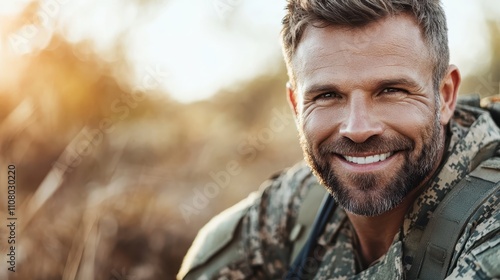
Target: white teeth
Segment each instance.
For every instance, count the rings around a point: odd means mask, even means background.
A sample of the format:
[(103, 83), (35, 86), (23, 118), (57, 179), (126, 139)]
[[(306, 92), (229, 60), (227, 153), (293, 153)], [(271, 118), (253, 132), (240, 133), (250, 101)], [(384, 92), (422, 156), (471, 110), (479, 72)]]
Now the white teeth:
[(358, 157), (344, 156), (345, 159), (350, 162), (358, 164), (369, 164), (385, 160), (393, 154), (390, 152), (387, 153), (369, 156), (367, 157)]

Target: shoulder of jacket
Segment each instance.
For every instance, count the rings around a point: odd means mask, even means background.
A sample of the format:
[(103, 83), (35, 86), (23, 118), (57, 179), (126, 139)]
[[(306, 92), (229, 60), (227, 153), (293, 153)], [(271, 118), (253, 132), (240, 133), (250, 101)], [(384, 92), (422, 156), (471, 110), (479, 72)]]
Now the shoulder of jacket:
[(253, 192), (249, 196), (233, 206), (225, 210), (213, 218), (201, 229), (193, 242), (184, 259), (180, 270), (177, 276), (178, 279), (183, 279), (186, 275), (189, 272), (196, 268), (205, 264), (215, 255), (221, 251), (234, 239), (236, 228), (248, 210), (255, 202), (259, 196), (258, 192)]
[(497, 232), (497, 234), (493, 236), (488, 240), (483, 242), (481, 245), (474, 249), (471, 253), (474, 257), (478, 267), (489, 277), (494, 278), (500, 277), (500, 266), (498, 265), (500, 262), (500, 233)]
[(312, 174), (311, 170), (303, 160), (293, 166), (274, 175), (262, 184), (260, 188), (264, 196), (271, 195), (275, 195), (281, 198), (280, 201), (284, 203), (287, 197), (292, 197), (307, 190), (313, 184), (317, 183), (317, 179)]
[(222, 212), (213, 218), (200, 230), (187, 253), (177, 276), (177, 279), (190, 278), (201, 271), (214, 271), (214, 266), (227, 265), (235, 261), (234, 257), (242, 254), (235, 253), (235, 250), (241, 250), (238, 246), (238, 238), (243, 237), (237, 230), (243, 219), (248, 213), (253, 206), (259, 207), (259, 201), (269, 201), (268, 199), (272, 197), (272, 202), (277, 197), (286, 198), (281, 197), (284, 193), (296, 189), (303, 184), (304, 179), (312, 174), (304, 162), (302, 162), (292, 167), (279, 172), (272, 176), (262, 184), (259, 191), (253, 193), (243, 200)]
[(461, 248), (458, 252), (460, 255), (456, 258), (468, 259), (476, 265), (468, 267), (463, 264), (459, 268), (462, 274), (470, 270), (471, 273), (483, 273), (492, 278), (500, 277), (500, 267), (497, 265), (500, 260), (500, 211), (499, 207), (500, 201), (500, 158), (494, 157), (482, 162), (478, 168), (473, 172), (475, 176), (491, 182), (495, 182), (493, 193), (485, 199), (473, 215), (466, 228), (470, 230), (470, 232), (466, 230), (457, 244), (455, 249)]

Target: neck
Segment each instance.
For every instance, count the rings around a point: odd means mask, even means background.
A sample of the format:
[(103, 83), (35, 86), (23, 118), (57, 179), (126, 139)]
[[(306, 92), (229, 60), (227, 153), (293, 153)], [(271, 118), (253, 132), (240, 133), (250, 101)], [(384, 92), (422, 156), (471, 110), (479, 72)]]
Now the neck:
[(378, 216), (366, 217), (368, 216), (361, 216), (348, 212), (347, 215), (354, 229), (359, 241), (359, 252), (363, 266), (366, 267), (382, 256), (387, 252), (391, 245), (395, 236), (398, 232), (404, 220), (405, 215), (418, 194), (416, 191), (409, 195), (395, 208)]
[(413, 203), (418, 196), (423, 190), (426, 184), (433, 174), (437, 169), (437, 165), (433, 172), (423, 180), (422, 184), (421, 184), (407, 195), (399, 205), (389, 211), (377, 216), (362, 216), (346, 211), (346, 213), (354, 229), (359, 241), (359, 253), (362, 259), (363, 266), (366, 267), (378, 259), (386, 253), (390, 247), (395, 237), (403, 223), (406, 214)]

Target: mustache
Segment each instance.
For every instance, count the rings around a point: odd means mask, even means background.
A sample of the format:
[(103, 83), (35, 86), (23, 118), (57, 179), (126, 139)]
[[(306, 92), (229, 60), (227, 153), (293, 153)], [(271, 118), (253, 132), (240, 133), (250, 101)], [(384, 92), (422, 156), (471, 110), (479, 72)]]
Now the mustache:
[(320, 154), (326, 154), (330, 153), (347, 155), (345, 154), (370, 153), (378, 154), (396, 151), (407, 150), (412, 150), (415, 145), (411, 139), (401, 136), (389, 137), (373, 136), (361, 143), (357, 143), (346, 137), (342, 137), (333, 141), (324, 142), (319, 145), (319, 150)]

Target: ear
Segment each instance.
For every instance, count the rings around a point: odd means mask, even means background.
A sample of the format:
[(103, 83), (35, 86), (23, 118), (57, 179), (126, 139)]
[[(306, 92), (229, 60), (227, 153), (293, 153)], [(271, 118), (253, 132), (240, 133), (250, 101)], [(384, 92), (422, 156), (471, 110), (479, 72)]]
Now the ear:
[(297, 119), (298, 113), (297, 101), (297, 97), (292, 85), (290, 84), (292, 83), (288, 82), (286, 83), (287, 99), (289, 104), (293, 112), (296, 119)]
[(446, 74), (440, 86), (440, 123), (445, 126), (449, 121), (453, 115), (455, 108), (458, 94), (458, 90), (461, 82), (461, 77), (460, 73), (458, 69), (455, 65), (450, 65)]

